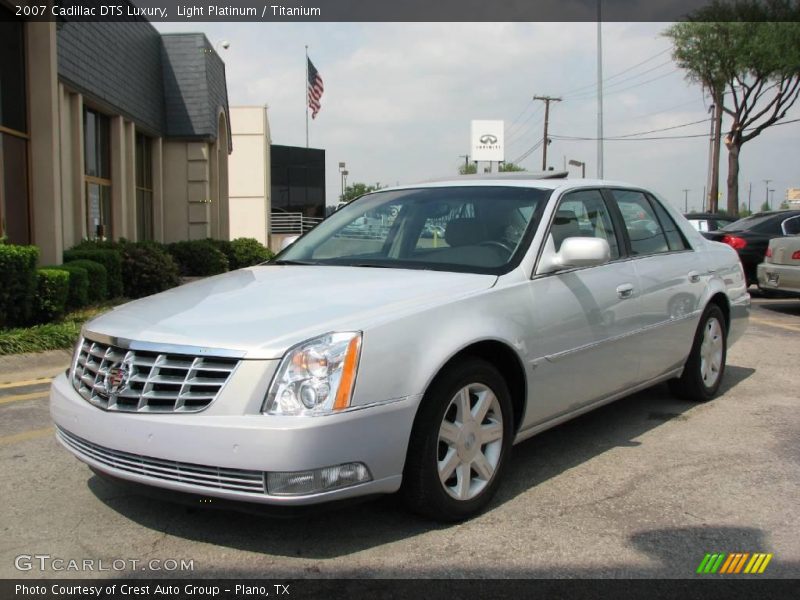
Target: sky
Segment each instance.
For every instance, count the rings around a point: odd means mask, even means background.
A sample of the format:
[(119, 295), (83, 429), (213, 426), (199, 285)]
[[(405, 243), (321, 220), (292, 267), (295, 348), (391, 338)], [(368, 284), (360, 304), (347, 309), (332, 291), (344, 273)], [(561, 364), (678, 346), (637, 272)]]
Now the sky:
[[(596, 23), (156, 23), (159, 31), (203, 31), (225, 60), (230, 105), (267, 105), (273, 144), (305, 146), (305, 45), (325, 84), (321, 112), (310, 124), (310, 146), (326, 150), (327, 204), (336, 204), (340, 190), (339, 162), (346, 162), (350, 182), (389, 185), (410, 183), (455, 175), (469, 149), (470, 122), (474, 119), (505, 120), (507, 161), (515, 161), (541, 140), (544, 109), (532, 95), (561, 96), (563, 101), (551, 104), (548, 165), (560, 170), (569, 159), (586, 162), (587, 177), (597, 176), (597, 145), (595, 141), (554, 139), (558, 136), (597, 137), (596, 56)], [(653, 189), (681, 209), (700, 209), (708, 170), (708, 104), (699, 85), (689, 82), (672, 61), (669, 41), (662, 36), (666, 23), (603, 23), (604, 124), (605, 138), (695, 123), (688, 126), (651, 134), (655, 137), (704, 134), (695, 138), (604, 142), (604, 177)], [(776, 206), (785, 198), (787, 187), (800, 187), (800, 122), (770, 128), (741, 148), (740, 197), (747, 204), (750, 185), (753, 211), (765, 201), (768, 178)], [(520, 162), (528, 171), (541, 170), (542, 151), (539, 147)], [(727, 151), (722, 147), (720, 189), (724, 191), (727, 174)], [(794, 106), (786, 120), (800, 116), (800, 106)], [(580, 176), (579, 168), (571, 167), (571, 176)]]

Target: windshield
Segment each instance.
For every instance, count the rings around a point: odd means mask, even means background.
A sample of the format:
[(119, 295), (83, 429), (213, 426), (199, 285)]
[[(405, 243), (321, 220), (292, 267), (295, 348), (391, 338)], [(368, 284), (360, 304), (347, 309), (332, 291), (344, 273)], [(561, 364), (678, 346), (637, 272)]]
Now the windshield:
[(521, 187), (483, 186), (457, 186), (377, 192), (364, 196), (339, 210), (280, 254), (274, 263), (290, 263), (444, 270), (496, 274), (506, 272), (519, 263), (539, 220), (550, 190)]

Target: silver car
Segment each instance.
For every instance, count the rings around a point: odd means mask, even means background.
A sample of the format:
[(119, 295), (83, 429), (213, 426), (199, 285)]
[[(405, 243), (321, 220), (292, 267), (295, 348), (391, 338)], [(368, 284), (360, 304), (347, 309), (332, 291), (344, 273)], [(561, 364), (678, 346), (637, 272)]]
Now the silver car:
[(771, 239), (763, 262), (757, 266), (758, 285), (761, 290), (769, 295), (791, 296), (800, 297), (800, 235), (794, 235)]
[[(746, 329), (750, 301), (738, 256), (729, 246), (706, 241), (678, 212), (651, 192), (628, 184), (585, 180), (543, 180), (497, 176), (488, 180), (465, 179), (380, 190), (348, 204), (286, 249), (273, 262), (205, 279), (119, 307), (85, 325), (70, 372), (53, 381), (50, 406), (60, 443), (97, 472), (118, 479), (206, 497), (287, 506), (307, 505), (399, 491), (411, 510), (441, 520), (461, 520), (483, 509), (496, 491), (515, 444), (582, 413), (659, 382), (669, 381), (674, 392), (692, 401), (707, 401), (717, 394), (724, 375), (727, 349)], [(354, 223), (377, 213), (383, 221), (373, 237), (349, 235)], [(442, 236), (425, 236), (432, 227), (441, 228)]]

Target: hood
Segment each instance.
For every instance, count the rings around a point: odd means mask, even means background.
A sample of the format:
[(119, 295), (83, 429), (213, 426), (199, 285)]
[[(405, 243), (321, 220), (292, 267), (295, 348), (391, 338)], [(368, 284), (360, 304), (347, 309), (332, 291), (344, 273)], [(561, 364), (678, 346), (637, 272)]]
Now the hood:
[(416, 270), (331, 266), (283, 266), (269, 265), (248, 268), (208, 278), (125, 304), (89, 322), (85, 331), (131, 340), (161, 344), (175, 344), (240, 351), (248, 358), (280, 358), (290, 346), (331, 331), (364, 330), (370, 325), (419, 309), (490, 288), (498, 278), (493, 275)]

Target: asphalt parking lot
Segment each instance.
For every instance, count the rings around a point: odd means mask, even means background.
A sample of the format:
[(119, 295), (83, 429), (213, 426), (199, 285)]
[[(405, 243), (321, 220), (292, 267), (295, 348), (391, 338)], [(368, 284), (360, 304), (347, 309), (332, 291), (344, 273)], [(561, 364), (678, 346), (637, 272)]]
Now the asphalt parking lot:
[[(800, 301), (755, 299), (749, 332), (729, 353), (723, 395), (708, 404), (696, 405), (673, 399), (664, 385), (641, 392), (549, 431), (516, 447), (504, 485), (486, 513), (466, 523), (444, 526), (424, 521), (405, 513), (393, 497), (297, 519), (280, 519), (184, 506), (138, 496), (98, 478), (54, 441), (47, 406), (47, 380), (31, 379), (22, 367), (0, 371), (0, 494), (3, 499), (0, 577), (156, 577), (163, 576), (286, 577), (691, 577), (706, 552), (769, 552), (775, 555), (762, 577), (800, 577), (800, 367)], [(68, 560), (129, 560), (193, 561), (193, 570), (183, 572), (131, 569), (90, 573), (15, 569), (16, 556), (38, 554)]]

